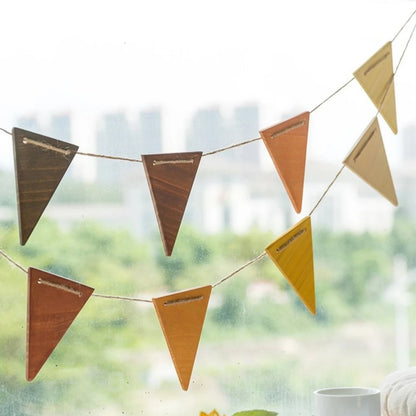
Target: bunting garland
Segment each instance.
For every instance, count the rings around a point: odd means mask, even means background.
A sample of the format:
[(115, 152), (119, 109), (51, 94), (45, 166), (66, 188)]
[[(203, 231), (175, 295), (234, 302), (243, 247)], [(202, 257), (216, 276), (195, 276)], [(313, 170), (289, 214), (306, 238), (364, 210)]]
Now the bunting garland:
[[(338, 177), (345, 165), (394, 205), (398, 203), (377, 117), (379, 112), (396, 135), (397, 129), (394, 78), (415, 29), (415, 25), (395, 71), (393, 73), (392, 42), (387, 43), (358, 69), (354, 72), (354, 76), (379, 110), (343, 162), (343, 166), (308, 216), (304, 218), (267, 246), (264, 252), (215, 284), (166, 295), (151, 300), (94, 294), (94, 289), (74, 281), (31, 267), (27, 271), (0, 249), (0, 255), (28, 275), (26, 377), (29, 382), (34, 379), (91, 296), (153, 303), (163, 333), (182, 388), (188, 390), (212, 289), (224, 282), (245, 268), (268, 255), (310, 312), (316, 314), (315, 284), (311, 220), (310, 216)], [(263, 140), (296, 212), (300, 214), (302, 207), (309, 119), (312, 112), (347, 85), (350, 81), (315, 108), (260, 132), (261, 137), (208, 153), (194, 152), (148, 155), (142, 155), (142, 159), (121, 158), (78, 152), (78, 146), (15, 127), (11, 133), (1, 128), (13, 137), (20, 243), (25, 245), (76, 154), (143, 163), (166, 256), (172, 253), (201, 158), (213, 154), (258, 140)], [(416, 10), (395, 36), (394, 40), (414, 15)]]

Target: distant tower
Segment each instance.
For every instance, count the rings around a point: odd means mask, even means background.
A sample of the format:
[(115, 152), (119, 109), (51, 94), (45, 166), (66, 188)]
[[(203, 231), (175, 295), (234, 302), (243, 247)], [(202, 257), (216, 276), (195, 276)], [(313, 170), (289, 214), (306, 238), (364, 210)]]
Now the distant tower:
[(139, 116), (138, 134), (139, 140), (139, 150), (140, 154), (145, 154), (162, 153), (162, 119), (161, 112), (158, 108), (154, 110), (142, 111)]
[(16, 127), (30, 131), (41, 134), (43, 134), (38, 120), (35, 116), (24, 116), (19, 118), (18, 118), (17, 122)]
[(69, 114), (58, 114), (52, 116), (50, 122), (49, 127), (46, 131), (46, 134), (56, 139), (68, 142), (73, 142), (73, 138), (70, 136), (72, 135), (71, 130), (71, 118)]
[(416, 125), (408, 125), (403, 131), (403, 161), (411, 162), (416, 160)]
[[(102, 154), (124, 157), (137, 158), (139, 153), (139, 146), (138, 139), (132, 137), (131, 127), (124, 113), (111, 113), (103, 116), (99, 123), (97, 134), (97, 153)], [(97, 160), (97, 178), (99, 182), (113, 183), (117, 183), (128, 174), (131, 169), (131, 164), (127, 162), (109, 160), (109, 159)]]
[[(235, 108), (233, 120), (230, 127), (230, 135), (235, 142), (241, 142), (257, 138), (259, 135), (259, 110), (257, 105), (246, 105)], [(240, 161), (259, 165), (260, 161), (260, 145), (258, 141), (245, 145), (235, 149), (234, 157)]]
[(219, 108), (214, 107), (207, 109), (199, 110), (193, 117), (187, 133), (186, 141), (187, 149), (190, 151), (208, 151), (223, 147), (227, 139), (227, 131), (226, 124)]

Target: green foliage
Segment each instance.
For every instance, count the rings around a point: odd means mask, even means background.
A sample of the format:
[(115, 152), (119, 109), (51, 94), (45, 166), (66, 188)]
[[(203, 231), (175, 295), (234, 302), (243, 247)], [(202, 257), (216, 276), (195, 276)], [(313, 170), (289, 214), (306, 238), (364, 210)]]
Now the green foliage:
[[(95, 298), (87, 303), (34, 382), (29, 384), (24, 381), (26, 280), (23, 272), (0, 257), (0, 277), (2, 285), (0, 352), (5, 359), (0, 366), (0, 413), (7, 415), (60, 414), (59, 409), (88, 409), (92, 401), (114, 409), (134, 412), (140, 404), (131, 392), (143, 390), (152, 376), (154, 350), (165, 351), (166, 346), (152, 305)], [(218, 345), (225, 343), (254, 343), (282, 336), (297, 336), (306, 341), (319, 335), (320, 331), (371, 310), (376, 319), (384, 320), (387, 314), (380, 305), (380, 295), (391, 280), (392, 256), (403, 252), (412, 265), (416, 256), (415, 225), (398, 214), (391, 235), (339, 233), (314, 230), (314, 260), (318, 311), (315, 317), (311, 316), (274, 264), (266, 257), (225, 281), (213, 291), (203, 333), (203, 340)], [(258, 255), (276, 236), (255, 230), (243, 235), (222, 234), (211, 236), (203, 235), (186, 225), (181, 228), (172, 257), (164, 256), (158, 234), (149, 239), (137, 240), (128, 231), (108, 228), (94, 222), (81, 222), (67, 230), (60, 228), (56, 223), (42, 219), (26, 246), (19, 247), (17, 227), (6, 225), (0, 226), (0, 248), (24, 267), (35, 267), (82, 282), (95, 288), (97, 293), (148, 298), (161, 293), (215, 283)], [(224, 365), (220, 374), (227, 372), (231, 375), (221, 381), (221, 388), (244, 407), (245, 399), (255, 390), (261, 404), (280, 408), (275, 386), (279, 385), (286, 397), (295, 397), (298, 390), (310, 388), (307, 380), (300, 384), (301, 360), (285, 358), (274, 363), (259, 361), (237, 369)], [(259, 286), (268, 289), (256, 295)], [(238, 369), (239, 383), (234, 377)], [(65, 415), (78, 414), (68, 410)]]

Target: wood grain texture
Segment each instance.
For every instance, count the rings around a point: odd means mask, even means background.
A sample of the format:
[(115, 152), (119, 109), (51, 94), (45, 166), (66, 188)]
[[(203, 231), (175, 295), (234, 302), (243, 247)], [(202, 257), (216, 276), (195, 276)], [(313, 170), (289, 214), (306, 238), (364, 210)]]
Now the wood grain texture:
[[(13, 138), (18, 216), (19, 224), (20, 244), (25, 245), (35, 227), (63, 177), (78, 149), (78, 146), (18, 128), (13, 128), (12, 134)], [(40, 146), (33, 144), (25, 143), (25, 138), (40, 144)], [(46, 145), (63, 151), (63, 153), (45, 148)]]
[(372, 187), (393, 204), (397, 206), (398, 202), (390, 170), (383, 142), (377, 117), (372, 120), (351, 151), (343, 162), (346, 166)]
[(260, 134), (286, 190), (293, 206), (297, 214), (302, 210), (303, 192), (308, 134), (309, 120), (309, 112), (305, 112), (293, 118), (264, 130), (260, 131)]
[(397, 135), (397, 122), (395, 96), (394, 78), (393, 69), (392, 46), (391, 42), (388, 42), (358, 69), (354, 72), (354, 76), (368, 95), (393, 132)]
[(162, 240), (166, 256), (171, 255), (183, 217), (187, 203), (198, 168), (202, 154), (202, 152), (187, 152), (185, 153), (170, 153), (162, 154), (142, 155), (142, 159), (157, 219)]
[(206, 286), (176, 293), (153, 299), (154, 306), (164, 335), (181, 385), (183, 390), (188, 390), (190, 380), (198, 347), (203, 325), (210, 296), (212, 290), (212, 286)]
[(316, 313), (314, 274), (313, 247), (312, 242), (311, 218), (308, 216), (295, 225), (265, 249), (266, 252), (285, 277), (302, 301), (312, 314)]
[(91, 295), (94, 289), (71, 280), (37, 269), (29, 268), (28, 275), (28, 297), (27, 320), (26, 365), (26, 377), (28, 381), (32, 381), (38, 373)]

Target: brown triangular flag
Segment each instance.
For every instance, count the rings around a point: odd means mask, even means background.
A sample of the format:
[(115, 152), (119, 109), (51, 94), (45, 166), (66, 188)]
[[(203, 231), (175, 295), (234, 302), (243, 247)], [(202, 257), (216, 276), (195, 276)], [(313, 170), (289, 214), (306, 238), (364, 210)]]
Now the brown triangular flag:
[(91, 295), (94, 289), (71, 280), (60, 277), (38, 269), (29, 268), (28, 275), (28, 293), (27, 326), (26, 371), (26, 379), (31, 382), (36, 376), (69, 327)]
[(164, 247), (165, 253), (167, 256), (171, 255), (181, 223), (193, 183), (195, 178), (202, 154), (202, 152), (188, 152), (186, 153), (154, 154), (150, 155), (142, 155), (142, 159), (152, 198)]
[(304, 181), (306, 157), (309, 121), (309, 112), (305, 112), (284, 122), (259, 132), (278, 172), (294, 208), (297, 213), (301, 212), (302, 206)]
[(177, 374), (183, 390), (188, 390), (191, 375), (197, 351), (208, 304), (212, 288), (212, 285), (188, 290), (153, 299), (154, 306), (172, 358)]
[(380, 130), (378, 121), (376, 116), (371, 122), (343, 162), (346, 166), (350, 169), (387, 199), (394, 205), (398, 205), (396, 194), (385, 150)]
[(27, 241), (58, 186), (78, 149), (78, 146), (18, 128), (13, 128), (14, 155), (18, 213), (20, 237), (20, 244), (24, 245)]
[(366, 62), (358, 69), (354, 72), (354, 76), (368, 95), (393, 132), (397, 135), (397, 125), (394, 80), (392, 50), (392, 43), (388, 42)]
[(312, 314), (316, 314), (315, 296), (314, 273), (311, 221), (309, 216), (308, 216), (295, 225), (265, 249), (266, 252), (285, 277), (302, 301)]

